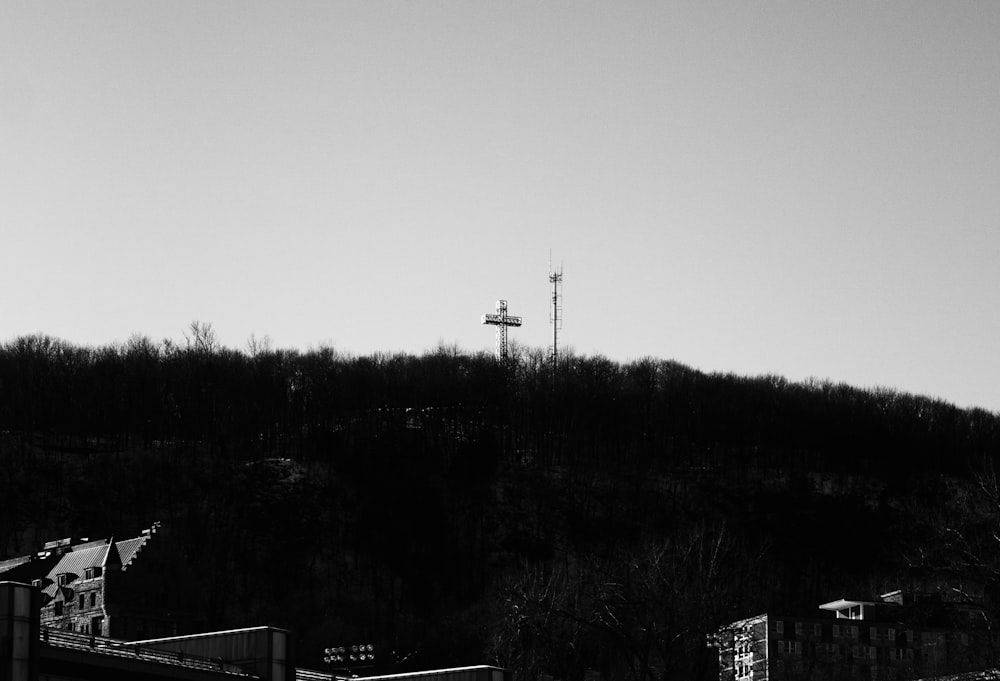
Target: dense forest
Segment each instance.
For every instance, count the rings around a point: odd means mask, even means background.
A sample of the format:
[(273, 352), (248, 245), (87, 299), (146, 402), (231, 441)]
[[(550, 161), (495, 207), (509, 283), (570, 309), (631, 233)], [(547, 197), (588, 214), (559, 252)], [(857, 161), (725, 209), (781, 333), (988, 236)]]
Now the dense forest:
[(706, 374), (676, 362), (649, 358), (621, 364), (600, 356), (563, 356), (554, 368), (545, 351), (519, 348), (509, 364), (446, 345), (420, 355), (346, 356), (329, 347), (302, 352), (253, 341), (239, 351), (220, 346), (210, 325), (195, 322), (180, 343), (135, 336), (122, 344), (86, 348), (38, 334), (0, 345), (0, 558), (36, 551), (44, 540), (65, 536), (126, 536), (160, 520), (194, 569), (198, 613), (208, 629), (269, 624), (294, 630), (299, 664), (321, 668), (322, 647), (371, 640), (379, 646), (380, 671), (472, 663), (497, 663), (532, 681), (542, 672), (570, 681), (592, 668), (616, 679), (717, 679), (714, 654), (704, 636), (725, 622), (766, 611), (810, 613), (822, 602), (843, 596), (869, 598), (896, 588), (956, 588), (986, 600), (992, 617), (998, 617), (1000, 494), (994, 467), (1000, 448), (1000, 416), (886, 389), (862, 389), (820, 381), (793, 384), (780, 377)]

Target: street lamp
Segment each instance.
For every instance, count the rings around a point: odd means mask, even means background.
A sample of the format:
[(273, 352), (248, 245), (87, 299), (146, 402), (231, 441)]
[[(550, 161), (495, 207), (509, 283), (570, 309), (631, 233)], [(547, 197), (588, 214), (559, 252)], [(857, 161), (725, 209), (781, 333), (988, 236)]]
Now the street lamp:
[(349, 670), (355, 668), (372, 667), (375, 662), (375, 646), (370, 643), (347, 646), (324, 648), (324, 662), (335, 666), (335, 668)]

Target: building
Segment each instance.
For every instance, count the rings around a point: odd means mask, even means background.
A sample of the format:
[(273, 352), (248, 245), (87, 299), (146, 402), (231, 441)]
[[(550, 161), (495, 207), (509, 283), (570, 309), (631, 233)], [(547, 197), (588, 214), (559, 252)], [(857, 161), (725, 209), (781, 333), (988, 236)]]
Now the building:
[(979, 608), (958, 602), (949, 602), (938, 594), (907, 596), (898, 591), (882, 595), (878, 601), (841, 599), (820, 605), (823, 615), (808, 617), (764, 614), (730, 623), (709, 636), (709, 645), (719, 650), (719, 681), (753, 681), (791, 679), (835, 680), (840, 679), (908, 679), (985, 668), (984, 654), (989, 648), (988, 632), (976, 625), (982, 613)]
[(28, 583), (40, 590), (41, 625), (47, 629), (128, 639), (141, 639), (174, 635), (194, 631), (197, 621), (192, 614), (183, 610), (185, 600), (172, 585), (193, 583), (182, 574), (189, 568), (177, 555), (161, 525), (156, 523), (136, 537), (122, 540), (108, 539), (95, 540), (66, 538), (49, 542), (36, 554), (0, 561), (0, 579)]
[[(294, 648), (290, 632), (272, 627), (259, 627), (137, 641), (124, 641), (76, 631), (50, 629), (41, 625), (42, 592), (29, 584), (0, 581), (0, 681), (164, 681), (168, 679), (184, 681), (347, 681), (331, 673), (295, 668), (293, 654)], [(380, 681), (513, 681), (508, 671), (488, 666), (475, 666), (374, 677)]]

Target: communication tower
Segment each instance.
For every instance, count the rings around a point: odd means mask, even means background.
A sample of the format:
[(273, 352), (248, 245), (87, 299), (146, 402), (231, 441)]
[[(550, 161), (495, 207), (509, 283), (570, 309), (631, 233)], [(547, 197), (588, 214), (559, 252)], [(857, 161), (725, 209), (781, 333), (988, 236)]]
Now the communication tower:
[(553, 327), (553, 342), (551, 347), (550, 358), (553, 368), (557, 367), (558, 361), (558, 336), (562, 326), (562, 293), (563, 267), (561, 262), (559, 271), (553, 271), (551, 261), (551, 253), (550, 256), (550, 266), (549, 281), (552, 285), (552, 292), (550, 316), (550, 322)]

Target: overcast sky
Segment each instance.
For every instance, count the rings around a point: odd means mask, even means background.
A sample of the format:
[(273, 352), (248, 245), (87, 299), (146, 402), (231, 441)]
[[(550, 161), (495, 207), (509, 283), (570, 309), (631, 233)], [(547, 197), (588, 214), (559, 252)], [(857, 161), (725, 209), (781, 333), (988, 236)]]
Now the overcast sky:
[(479, 323), (501, 297), (524, 322), (510, 337), (533, 348), (549, 344), (549, 252), (565, 266), (563, 342), (581, 354), (602, 354), (619, 361), (654, 355), (710, 371), (826, 378), (863, 387), (879, 385), (1000, 411), (1000, 38), (1000, 1), (767, 2), (403, 1), (313, 2), (24, 2), (0, 2), (0, 342), (36, 331), (94, 346), (127, 339), (133, 332), (176, 339), (193, 319), (212, 323), (224, 344), (241, 348), (252, 333), (301, 350), (328, 343), (347, 353), (422, 352), (444, 342), (471, 351), (493, 348), (494, 330)]

